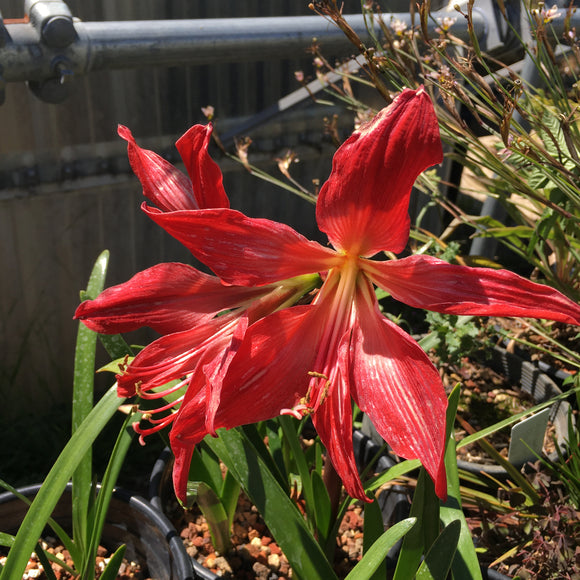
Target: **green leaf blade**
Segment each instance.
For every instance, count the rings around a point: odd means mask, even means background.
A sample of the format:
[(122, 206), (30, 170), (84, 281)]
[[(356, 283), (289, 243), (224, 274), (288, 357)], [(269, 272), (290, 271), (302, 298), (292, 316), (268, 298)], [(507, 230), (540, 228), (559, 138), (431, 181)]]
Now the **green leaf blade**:
[[(76, 345), (73, 379), (72, 426), (73, 433), (77, 430), (92, 410), (94, 402), (94, 381), (97, 334), (79, 321)], [(73, 537), (82, 554), (88, 541), (88, 529), (90, 525), (87, 518), (89, 513), (89, 506), (92, 482), (92, 449), (89, 445), (84, 451), (84, 455), (73, 475), (72, 500), (73, 510)], [(94, 299), (101, 293), (104, 287), (109, 258), (109, 251), (103, 251), (97, 259), (93, 267), (86, 290), (82, 295), (83, 299)]]
[(126, 545), (121, 545), (115, 552), (109, 561), (100, 578), (100, 580), (116, 580), (120, 568), (125, 554), (126, 549)]
[[(383, 514), (376, 498), (371, 502), (364, 504), (364, 524), (363, 547), (363, 557), (371, 550), (372, 546), (377, 542), (384, 532)], [(384, 580), (387, 575), (386, 559), (383, 558), (372, 575), (369, 578), (369, 580)]]
[(416, 518), (412, 517), (399, 522), (390, 528), (379, 537), (360, 561), (351, 571), (344, 580), (370, 580), (375, 572), (384, 560), (388, 552), (395, 543), (404, 536), (415, 526)]
[(448, 576), (457, 547), (460, 534), (461, 525), (459, 521), (455, 520), (444, 528), (429, 550), (416, 575), (416, 580), (446, 580)]

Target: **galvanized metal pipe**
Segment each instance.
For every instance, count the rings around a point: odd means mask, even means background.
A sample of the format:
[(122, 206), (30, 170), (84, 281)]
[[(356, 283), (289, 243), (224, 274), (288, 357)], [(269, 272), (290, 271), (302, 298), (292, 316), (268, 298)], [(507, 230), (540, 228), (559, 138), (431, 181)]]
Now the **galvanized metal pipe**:
[[(165, 66), (211, 64), (221, 62), (237, 62), (295, 57), (304, 53), (315, 37), (326, 54), (351, 54), (354, 48), (340, 29), (320, 16), (291, 16), (285, 17), (239, 18), (156, 21), (89, 22), (73, 21), (77, 38), (66, 47), (49, 46), (31, 23), (6, 24), (7, 41), (0, 51), (0, 66), (5, 82), (39, 81), (68, 74), (78, 75), (97, 70)], [(349, 24), (364, 40), (368, 37), (363, 15), (345, 16)], [(488, 26), (482, 13), (474, 11), (474, 28), (477, 36), (482, 39)], [(461, 17), (454, 26), (453, 31), (456, 36), (467, 39), (467, 25)], [(402, 13), (391, 15), (410, 25), (410, 14)], [(448, 16), (448, 12), (433, 13), (434, 18)], [(429, 22), (434, 32), (437, 22)], [(383, 17), (389, 22), (390, 14)]]

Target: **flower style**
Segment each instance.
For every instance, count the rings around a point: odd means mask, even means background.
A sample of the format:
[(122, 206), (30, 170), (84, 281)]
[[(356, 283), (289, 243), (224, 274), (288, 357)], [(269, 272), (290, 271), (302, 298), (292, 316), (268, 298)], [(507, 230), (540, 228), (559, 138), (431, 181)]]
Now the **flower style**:
[[(142, 205), (144, 211), (217, 274), (227, 292), (260, 291), (319, 274), (324, 282), (311, 303), (286, 307), (290, 300), (256, 316), (243, 315), (242, 330), (227, 344), (219, 342), (202, 371), (180, 368), (177, 374), (190, 371), (191, 380), (171, 430), (171, 444), (176, 457), (174, 483), (178, 498), (185, 499), (188, 468), (193, 448), (204, 436), (222, 427), (228, 428), (271, 418), (281, 413), (310, 414), (331, 461), (351, 496), (366, 500), (353, 457), (351, 398), (369, 415), (379, 433), (399, 456), (420, 459), (435, 483), (436, 494), (446, 497), (446, 479), (444, 463), (446, 397), (438, 372), (414, 340), (380, 313), (374, 290), (377, 285), (405, 304), (443, 313), (547, 318), (580, 325), (580, 307), (553, 289), (533, 283), (507, 271), (457, 266), (432, 257), (417, 255), (395, 260), (372, 259), (380, 252), (401, 253), (407, 244), (410, 226), (408, 203), (413, 183), (422, 171), (442, 161), (441, 141), (433, 105), (424, 89), (404, 90), (392, 104), (355, 132), (335, 153), (331, 175), (320, 191), (315, 212), (320, 229), (327, 234), (332, 249), (308, 240), (284, 224), (249, 217), (223, 206), (180, 210), (172, 204), (169, 211)], [(173, 349), (179, 351), (181, 337), (170, 335)], [(268, 294), (247, 296), (247, 300), (265, 300)], [(81, 317), (90, 324), (98, 310)], [(208, 311), (206, 323), (217, 324), (221, 317), (211, 318)], [(148, 162), (144, 160), (141, 170), (149, 176)], [(167, 292), (161, 292), (157, 302), (163, 305)], [(102, 311), (103, 320), (110, 317), (106, 307)], [(151, 379), (158, 369), (151, 363)], [(191, 151), (188, 158), (196, 159), (198, 152)], [(124, 303), (117, 309), (122, 316)]]

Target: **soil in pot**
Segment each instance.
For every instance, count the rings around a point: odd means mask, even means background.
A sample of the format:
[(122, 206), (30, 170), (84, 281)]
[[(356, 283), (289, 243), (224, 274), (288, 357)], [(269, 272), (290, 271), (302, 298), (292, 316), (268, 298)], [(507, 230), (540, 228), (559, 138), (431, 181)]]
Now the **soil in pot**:
[[(230, 553), (222, 555), (215, 552), (205, 518), (195, 509), (183, 512), (178, 517), (180, 522), (175, 522), (189, 555), (205, 568), (219, 577), (234, 580), (284, 580), (292, 578), (292, 571), (288, 561), (265, 524), (258, 511), (244, 494), (241, 494), (233, 525), (232, 541), (235, 546)], [(339, 578), (344, 578), (362, 557), (363, 522), (361, 505), (354, 505), (349, 508), (339, 529), (335, 554), (334, 567)]]
[[(74, 563), (67, 549), (55, 538), (51, 536), (45, 536), (40, 540), (40, 544), (44, 549), (62, 561), (70, 567), (74, 567)], [(128, 560), (124, 558), (115, 580), (154, 580), (148, 576), (144, 574), (140, 564)], [(23, 580), (47, 580), (48, 576), (35, 552), (33, 553), (27, 565)], [(95, 579), (99, 580), (112, 555), (108, 549), (99, 545), (95, 562)], [(53, 573), (57, 580), (75, 580), (79, 576), (69, 572), (57, 563), (50, 563)], [(4, 565), (6, 558), (6, 554), (0, 550), (0, 565)]]
[[(217, 554), (213, 545), (206, 520), (195, 505), (191, 510), (184, 511), (175, 498), (171, 481), (172, 453), (166, 448), (155, 465), (150, 480), (150, 499), (152, 504), (169, 518), (182, 538), (187, 552), (193, 560), (196, 573), (205, 580), (211, 580), (218, 577), (238, 580), (283, 580), (292, 577), (292, 571), (287, 560), (257, 509), (245, 495), (241, 493), (232, 529), (234, 549), (227, 554)], [(339, 578), (344, 578), (362, 557), (363, 531), (363, 507), (358, 503), (354, 503), (347, 511), (339, 527), (333, 565)]]

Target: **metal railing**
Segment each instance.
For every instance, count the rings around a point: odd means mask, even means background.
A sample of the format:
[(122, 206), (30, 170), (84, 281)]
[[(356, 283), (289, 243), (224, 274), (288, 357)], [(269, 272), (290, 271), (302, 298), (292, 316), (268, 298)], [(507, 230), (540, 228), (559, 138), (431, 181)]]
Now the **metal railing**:
[[(353, 48), (341, 30), (320, 16), (298, 16), (278, 17), (100, 22), (84, 22), (74, 18), (66, 3), (60, 0), (25, 0), (25, 19), (21, 22), (3, 22), (0, 13), (0, 103), (2, 99), (3, 82), (27, 82), (34, 93), (45, 102), (62, 102), (69, 94), (68, 82), (76, 76), (88, 74), (92, 71), (146, 67), (206, 64), (289, 58), (305, 52), (315, 38), (328, 54), (350, 54)], [(485, 0), (483, 9), (474, 10), (474, 31), (483, 45), (490, 39), (497, 44), (494, 34), (497, 29), (490, 0)], [(362, 14), (345, 16), (350, 26), (364, 39), (368, 37), (367, 24)], [(460, 18), (454, 27), (454, 35), (464, 39), (468, 37), (467, 22)], [(433, 13), (429, 26), (434, 32), (439, 19), (449, 15), (449, 11), (441, 10)], [(411, 17), (407, 12), (383, 16), (387, 19), (392, 17), (411, 25)]]

